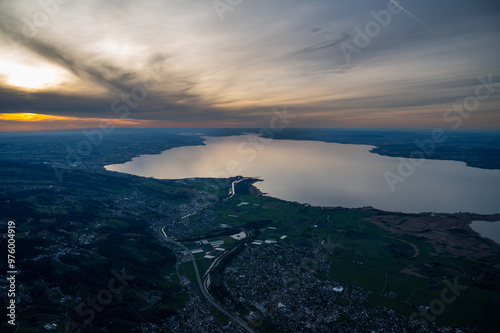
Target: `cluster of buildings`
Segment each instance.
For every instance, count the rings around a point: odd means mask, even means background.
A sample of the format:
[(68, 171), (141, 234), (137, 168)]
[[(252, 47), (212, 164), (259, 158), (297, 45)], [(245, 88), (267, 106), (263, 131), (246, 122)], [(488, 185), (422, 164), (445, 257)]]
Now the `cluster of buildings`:
[[(213, 210), (207, 209), (208, 210), (203, 210), (191, 217), (188, 217), (166, 224), (165, 231), (169, 236), (177, 238), (181, 237), (186, 238), (200, 233), (200, 231), (205, 231), (216, 230), (222, 227), (212, 225), (213, 220), (217, 217), (217, 213)], [(203, 209), (204, 207), (202, 204), (198, 203), (198, 209)], [(183, 207), (175, 207), (178, 209)]]
[(190, 296), (183, 307), (177, 311), (176, 315), (168, 316), (162, 323), (144, 323), (143, 328), (143, 332), (160, 333), (166, 332), (187, 333), (197, 332), (202, 333), (246, 333), (246, 331), (242, 330), (239, 326), (231, 322), (221, 325), (220, 323), (213, 315), (210, 311), (208, 306), (194, 291), (191, 286), (187, 286)]
[[(333, 281), (328, 278), (329, 265), (319, 253), (318, 249), (300, 247), (281, 242), (257, 246), (249, 244), (243, 252), (238, 255), (224, 271), (225, 285), (233, 297), (225, 300), (229, 308), (246, 308), (248, 312), (244, 315), (249, 321), (259, 324), (263, 321), (283, 332), (410, 332), (407, 318), (397, 315), (394, 311), (380, 306), (368, 307), (365, 304), (371, 292), (354, 285)], [(426, 327), (421, 329), (418, 333), (443, 332), (476, 332), (468, 329), (457, 330), (448, 328)]]

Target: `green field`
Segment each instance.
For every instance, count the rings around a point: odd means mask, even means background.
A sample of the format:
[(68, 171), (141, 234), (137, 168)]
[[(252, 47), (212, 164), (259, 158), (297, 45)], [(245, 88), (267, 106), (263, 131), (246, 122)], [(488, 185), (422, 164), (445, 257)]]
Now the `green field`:
[[(436, 319), (438, 325), (472, 325), (487, 331), (494, 325), (500, 324), (500, 320), (491, 314), (496, 312), (500, 313), (500, 305), (491, 301), (491, 296), (500, 297), (500, 289), (486, 289), (473, 286), (472, 276), (462, 269), (472, 265), (468, 260), (447, 255), (437, 255), (436, 250), (425, 240), (402, 234), (392, 234), (363, 219), (372, 216), (373, 212), (351, 209), (343, 209), (329, 210), (281, 201), (270, 197), (247, 195), (235, 195), (231, 200), (217, 207), (218, 217), (213, 221), (214, 225), (223, 223), (247, 230), (258, 221), (264, 221), (259, 225), (256, 240), (266, 241), (270, 239), (302, 247), (310, 246), (314, 243), (322, 246), (326, 260), (330, 261), (330, 271), (326, 274), (318, 273), (318, 278), (353, 284), (372, 292), (366, 303), (367, 307), (383, 306), (394, 310), (401, 315), (408, 316), (415, 312), (418, 305), (427, 306), (434, 300), (439, 298), (447, 280), (451, 281), (456, 277), (460, 278), (460, 283), (468, 286), (467, 290), (459, 295)], [(397, 299), (391, 299), (383, 295), (390, 292), (398, 293)], [(420, 251), (415, 257), (414, 245)], [(248, 202), (248, 205), (237, 205), (242, 202)]]

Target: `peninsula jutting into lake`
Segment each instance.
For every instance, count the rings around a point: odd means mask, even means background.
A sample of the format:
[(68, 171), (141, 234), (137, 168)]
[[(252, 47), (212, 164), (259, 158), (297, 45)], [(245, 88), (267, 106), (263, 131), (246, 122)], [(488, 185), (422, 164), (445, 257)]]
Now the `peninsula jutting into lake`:
[[(26, 278), (20, 300), (29, 304), (44, 304), (44, 313), (69, 311), (68, 328), (84, 328), (90, 320), (94, 327), (110, 327), (118, 311), (126, 313), (130, 320), (112, 324), (120, 330), (133, 330), (143, 317), (151, 331), (171, 330), (177, 327), (218, 332), (224, 329), (259, 332), (277, 331), (288, 332), (315, 324), (321, 317), (322, 327), (348, 331), (387, 327), (444, 332), (454, 326), (473, 333), (476, 326), (487, 332), (496, 325), (496, 286), (500, 246), (492, 240), (500, 214), (477, 211), (487, 203), (485, 193), (497, 199), (497, 170), (471, 167), (460, 161), (427, 160), (392, 193), (384, 176), (386, 170), (396, 171), (402, 158), (374, 154), (378, 146), (323, 142), (325, 131), (319, 130), (316, 140), (273, 140), (256, 136), (260, 129), (197, 129), (171, 130), (119, 130), (82, 163), (65, 166), (67, 155), (60, 141), (78, 145), (82, 134), (57, 132), (30, 136), (4, 135), (3, 140), (13, 149), (25, 151), (20, 161), (17, 154), (4, 153), (1, 206), (9, 220), (16, 223), (16, 245), (24, 267), (36, 267), (23, 273)], [(81, 289), (90, 288), (97, 293), (117, 276), (127, 277), (115, 304), (106, 308), (93, 318), (91, 314), (92, 304), (85, 301)], [(440, 316), (425, 308), (450, 285), (458, 288), (459, 296)], [(64, 324), (64, 318), (48, 321), (38, 315), (38, 306), (26, 309), (22, 325), (28, 327)], [(450, 192), (444, 200), (436, 193), (418, 192), (421, 187), (430, 187), (427, 177), (434, 174), (432, 188)], [(461, 313), (472, 301), (489, 309)], [(391, 202), (390, 195), (400, 208), (383, 210), (375, 204)], [(42, 289), (64, 295), (47, 303)], [(375, 131), (387, 143), (396, 133)], [(327, 204), (306, 203), (309, 198), (329, 199)], [(286, 200), (285, 193), (300, 193), (303, 197)], [(426, 133), (399, 132), (398, 136), (411, 135), (418, 138)], [(91, 272), (106, 271), (106, 267), (113, 267), (99, 279)], [(419, 205), (435, 205), (436, 209), (419, 211)], [(330, 130), (330, 137), (339, 136), (343, 131)], [(144, 310), (137, 313), (126, 311), (132, 306)], [(309, 137), (313, 130), (294, 132)], [(435, 316), (435, 323), (426, 322), (426, 316)], [(198, 325), (184, 326), (196, 317)], [(461, 202), (458, 193), (471, 196)], [(314, 316), (304, 314), (304, 308), (315, 312)], [(359, 131), (355, 137), (367, 136), (367, 132)], [(474, 221), (484, 221), (480, 230)], [(408, 198), (408, 206), (397, 197)]]
[(500, 25), (500, 0), (284, 0), (262, 1), (236, 0), (129, 0), (125, 1), (1, 0), (0, 7), (0, 247), (4, 253), (0, 333), (496, 333), (500, 325)]

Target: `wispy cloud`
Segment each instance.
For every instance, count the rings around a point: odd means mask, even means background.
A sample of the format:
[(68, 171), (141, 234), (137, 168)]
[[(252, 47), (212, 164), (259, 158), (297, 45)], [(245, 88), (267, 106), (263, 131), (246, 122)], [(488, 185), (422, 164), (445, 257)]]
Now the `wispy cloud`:
[[(390, 0), (369, 1), (281, 0), (270, 2), (246, 2), (238, 6), (222, 23), (210, 2), (199, 0), (189, 3), (174, 0), (126, 1), (74, 1), (63, 4), (53, 16), (37, 2), (6, 0), (0, 3), (0, 113), (32, 113), (79, 119), (116, 118), (110, 106), (115, 99), (123, 99), (150, 78), (147, 98), (131, 110), (129, 117), (138, 121), (162, 121), (189, 124), (241, 124), (245, 126), (262, 126), (268, 121), (265, 111), (277, 105), (288, 105), (304, 115), (295, 126), (362, 126), (368, 119), (371, 127), (379, 119), (378, 126), (385, 127), (392, 114), (391, 126), (427, 126), (438, 119), (444, 105), (462, 95), (476, 75), (488, 73), (500, 78), (499, 60), (500, 4), (496, 1), (471, 2), (466, 0), (420, 1), (401, 1), (399, 6), (406, 14), (394, 16), (390, 24), (349, 64), (344, 63), (340, 44), (356, 37), (355, 27), (363, 27), (373, 18), (370, 13), (386, 9)], [(490, 127), (493, 118), (500, 125), (498, 97), (496, 94), (475, 113), (474, 123)], [(30, 37), (22, 33), (38, 14), (37, 33)], [(38, 80), (28, 80), (23, 75), (30, 73)]]
[(302, 53), (311, 52), (323, 49), (332, 47), (338, 45), (342, 42), (346, 41), (350, 36), (346, 33), (344, 33), (344, 35), (340, 38), (339, 39), (321, 42), (311, 46), (302, 49), (302, 50), (292, 53), (292, 55), (296, 55)]

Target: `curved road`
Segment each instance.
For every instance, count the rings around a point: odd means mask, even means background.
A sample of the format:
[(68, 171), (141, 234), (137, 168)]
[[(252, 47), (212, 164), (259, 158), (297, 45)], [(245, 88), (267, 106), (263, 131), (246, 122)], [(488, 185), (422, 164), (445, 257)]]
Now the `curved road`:
[[(184, 249), (190, 256), (193, 263), (194, 268), (200, 290), (202, 294), (207, 300), (211, 305), (227, 316), (234, 322), (240, 325), (244, 329), (248, 332), (254, 333), (254, 330), (246, 323), (241, 319), (235, 315), (229, 312), (217, 303), (211, 296), (206, 288), (205, 284), (202, 280), (200, 276), (196, 261), (193, 255), (190, 250), (180, 243), (167, 236), (162, 227), (158, 229), (159, 235), (164, 238), (168, 242), (170, 242)], [(247, 177), (240, 179), (232, 182), (230, 191), (228, 195), (222, 202), (224, 202), (234, 196), (235, 192), (234, 188), (235, 184), (243, 180), (248, 179)], [(181, 220), (188, 217), (196, 214), (206, 208), (190, 213), (176, 220), (176, 221)], [(209, 273), (209, 270), (206, 271)]]

